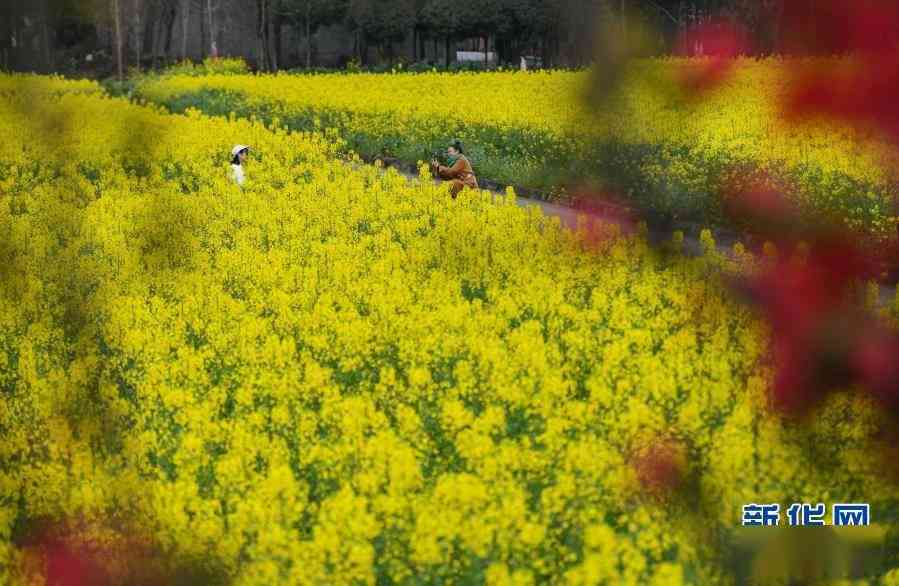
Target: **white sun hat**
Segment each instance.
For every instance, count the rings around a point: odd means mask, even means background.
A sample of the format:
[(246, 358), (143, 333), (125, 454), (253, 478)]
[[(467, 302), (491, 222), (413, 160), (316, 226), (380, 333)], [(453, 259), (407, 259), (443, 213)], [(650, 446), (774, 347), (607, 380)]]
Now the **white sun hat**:
[(232, 150), (231, 153), (232, 158), (238, 155), (241, 151), (245, 150), (249, 150), (249, 146), (237, 144)]

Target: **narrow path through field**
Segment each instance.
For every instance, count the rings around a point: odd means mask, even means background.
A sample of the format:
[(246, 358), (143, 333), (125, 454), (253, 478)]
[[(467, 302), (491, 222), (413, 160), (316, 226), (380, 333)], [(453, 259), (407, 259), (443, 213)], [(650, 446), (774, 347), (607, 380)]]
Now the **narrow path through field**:
[[(544, 215), (559, 218), (562, 226), (572, 230), (577, 228), (579, 216), (587, 214), (569, 206), (526, 197), (521, 195), (517, 195), (516, 204), (521, 207), (535, 206), (540, 208)], [(715, 234), (716, 243), (721, 254), (733, 258), (733, 244), (739, 240), (733, 236), (722, 234)], [(702, 244), (695, 235), (684, 233), (683, 251), (692, 256), (700, 256), (703, 252)], [(658, 244), (672, 239), (673, 233), (667, 232), (650, 230), (648, 235), (651, 243)], [(392, 167), (413, 182), (420, 181), (420, 177), (416, 174), (398, 167)], [(481, 191), (490, 191), (494, 196), (504, 195), (503, 191), (481, 187)], [(435, 178), (434, 182), (440, 184), (441, 180)]]
[[(535, 206), (539, 207), (544, 215), (558, 217), (562, 226), (571, 229), (577, 229), (578, 217), (582, 214), (572, 207), (525, 197), (518, 195), (515, 203), (521, 207)], [(740, 240), (732, 235), (718, 233), (714, 234), (718, 252), (730, 260), (734, 258), (733, 245)], [(703, 254), (703, 247), (699, 239), (693, 234), (685, 233), (683, 242), (682, 251), (689, 256), (699, 256)], [(880, 285), (880, 302), (882, 307), (888, 307), (896, 301), (897, 287)], [(650, 230), (648, 236), (650, 243), (656, 245), (671, 241), (673, 234), (669, 232), (656, 231)], [(416, 174), (401, 168), (393, 167), (401, 174), (411, 181), (418, 182), (421, 178)], [(500, 191), (481, 188), (485, 191), (490, 191), (494, 197), (505, 194)], [(440, 179), (435, 179), (434, 183), (440, 183)]]

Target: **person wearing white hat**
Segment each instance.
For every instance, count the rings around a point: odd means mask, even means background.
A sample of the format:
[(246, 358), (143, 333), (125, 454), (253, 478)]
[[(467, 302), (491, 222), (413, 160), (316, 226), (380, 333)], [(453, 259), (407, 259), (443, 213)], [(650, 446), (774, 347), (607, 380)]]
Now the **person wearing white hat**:
[(244, 185), (245, 178), (243, 164), (246, 162), (249, 151), (249, 146), (239, 144), (234, 147), (231, 152), (232, 159), (231, 162), (233, 180), (240, 186)]

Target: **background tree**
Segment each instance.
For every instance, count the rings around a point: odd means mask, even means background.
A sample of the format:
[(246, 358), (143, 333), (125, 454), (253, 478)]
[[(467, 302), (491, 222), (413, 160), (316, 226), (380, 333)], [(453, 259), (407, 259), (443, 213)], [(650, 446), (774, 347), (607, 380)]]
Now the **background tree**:
[(0, 7), (0, 70), (10, 70), (10, 57), (13, 47), (13, 40), (15, 36), (12, 10), (10, 6), (3, 3)]
[(209, 35), (209, 56), (215, 58), (219, 58), (218, 37), (220, 33), (218, 23), (217, 14), (222, 4), (221, 0), (204, 0), (205, 16), (206, 16)]
[(190, 20), (192, 4), (192, 0), (179, 0), (179, 4), (178, 8), (180, 13), (181, 37), (180, 54), (180, 60), (186, 60), (188, 55), (187, 51), (188, 39), (188, 35), (184, 33), (190, 29)]
[(454, 7), (459, 12), (458, 31), (459, 36), (466, 38), (477, 38), (483, 43), (485, 54), (485, 63), (487, 60), (490, 40), (512, 15), (509, 4), (507, 0), (455, 0)]
[(161, 0), (159, 3), (159, 8), (161, 15), (160, 23), (161, 29), (161, 38), (158, 45), (154, 47), (154, 59), (160, 59), (167, 60), (171, 54), (171, 50), (174, 33), (174, 26), (179, 9), (177, 0)]
[(123, 43), (122, 20), (121, 7), (120, 0), (111, 0), (112, 18), (114, 24), (115, 38), (116, 64), (117, 77), (120, 81), (124, 78), (123, 71), (124, 67), (123, 58)]
[(261, 71), (273, 71), (277, 65), (273, 62), (269, 35), (271, 10), (271, 0), (256, 0), (256, 9), (257, 19), (256, 23), (257, 41), (257, 47), (259, 58), (258, 66)]
[(416, 23), (416, 0), (350, 0), (348, 8), (347, 22), (351, 30), (355, 31), (359, 38), (363, 41), (361, 53), (364, 62), (365, 52), (364, 47), (372, 43), (378, 47), (379, 53), (383, 54), (383, 49), (387, 48), (387, 58), (392, 62), (394, 57), (393, 50), (393, 44), (403, 40)]
[(140, 70), (144, 49), (144, 31), (143, 27), (144, 19), (144, 14), (147, 4), (144, 0), (130, 0), (130, 4), (126, 13), (130, 14), (129, 39), (133, 38), (133, 43), (128, 43), (134, 46), (133, 47), (135, 54), (135, 66)]
[[(558, 60), (559, 46), (559, 40), (562, 34), (566, 5), (564, 0), (516, 0), (513, 5), (514, 11), (521, 26), (520, 35), (540, 45), (543, 55), (544, 66), (551, 66)], [(573, 14), (573, 18), (586, 18), (581, 14)]]
[(426, 35), (426, 31), (423, 20), (423, 11), (429, 0), (414, 0), (414, 9), (415, 19), (412, 32), (413, 36), (412, 43), (412, 62), (419, 61), (420, 55), (423, 59), (426, 53), (424, 44)]
[(295, 30), (303, 34), (305, 50), (305, 66), (309, 69), (312, 65), (312, 38), (321, 27), (336, 24), (346, 19), (349, 5), (349, 0), (282, 0), (277, 12), (283, 15), (289, 25)]
[[(449, 66), (451, 61), (450, 44), (461, 32), (463, 28), (462, 21), (462, 14), (456, 8), (455, 0), (428, 0), (419, 13), (420, 25), (433, 39), (443, 39), (445, 51), (445, 65)], [(437, 53), (435, 44), (435, 55)]]
[[(480, 39), (480, 45), (495, 50), (501, 62), (517, 64), (522, 51), (540, 47), (546, 65), (581, 65), (593, 59), (592, 44), (597, 40), (618, 43), (622, 31), (650, 30), (658, 40), (657, 53), (673, 48), (678, 35), (699, 24), (720, 19), (736, 25), (748, 34), (754, 54), (764, 55), (789, 51), (781, 32), (785, 0), (203, 0), (0, 0), (0, 67), (13, 70), (124, 75), (129, 66), (158, 66), (175, 55), (185, 60), (199, 49), (199, 57), (253, 49), (262, 70), (273, 70), (283, 65), (281, 31), (287, 25), (305, 40), (304, 60), (307, 67), (314, 65), (314, 41), (321, 26), (343, 22), (356, 40), (355, 52), (364, 62), (370, 43), (380, 48), (383, 58), (394, 60), (394, 44), (411, 35), (409, 54), (415, 60), (425, 58), (425, 39), (434, 41), (433, 55), (444, 54), (447, 66), (453, 59), (452, 43), (465, 39)], [(826, 12), (812, 0), (805, 0), (812, 21)], [(608, 35), (594, 34), (598, 20)], [(808, 51), (826, 51), (814, 43)], [(220, 44), (227, 39), (227, 50)]]
[(494, 46), (499, 62), (517, 65), (525, 46), (530, 42), (528, 0), (502, 0), (500, 7), (500, 13), (496, 20)]

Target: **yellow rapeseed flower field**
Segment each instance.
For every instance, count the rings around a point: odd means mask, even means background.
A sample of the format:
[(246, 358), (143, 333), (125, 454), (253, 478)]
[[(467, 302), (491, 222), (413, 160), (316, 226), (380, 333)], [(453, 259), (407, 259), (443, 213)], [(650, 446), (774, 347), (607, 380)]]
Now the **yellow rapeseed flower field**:
[(779, 98), (788, 86), (782, 60), (738, 59), (732, 76), (702, 100), (692, 100), (677, 89), (677, 77), (703, 62), (684, 59), (636, 60), (629, 69), (621, 88), (597, 110), (584, 99), (591, 81), (590, 73), (555, 71), (477, 73), (274, 75), (170, 75), (139, 80), (138, 95), (179, 110), (192, 105), (210, 113), (257, 115), (299, 129), (336, 128), (354, 150), (370, 156), (386, 152), (411, 161), (424, 160), (455, 136), (467, 142), (477, 170), (485, 176), (519, 185), (543, 187), (574, 176), (597, 175), (638, 202), (675, 216), (719, 220), (720, 193), (739, 184), (731, 170), (750, 163), (763, 172), (785, 175), (796, 185), (796, 195), (811, 211), (837, 214), (853, 226), (888, 233), (896, 222), (894, 191), (887, 170), (895, 168), (895, 153), (878, 137), (820, 121), (790, 126), (781, 121)]
[(0, 93), (6, 94), (26, 91), (44, 93), (74, 93), (99, 94), (104, 91), (97, 83), (86, 80), (72, 80), (57, 76), (48, 76), (28, 74), (2, 74), (0, 78)]
[[(320, 134), (289, 133), (254, 121), (168, 113), (90, 92), (66, 91), (62, 81), (51, 91), (9, 90), (0, 97), (0, 577), (4, 584), (40, 584), (13, 535), (34, 518), (129, 519), (170, 552), (221, 566), (235, 584), (733, 584), (726, 544), (738, 527), (742, 503), (805, 500), (871, 502), (878, 523), (895, 523), (896, 494), (864, 455), (866, 433), (876, 412), (838, 396), (814, 430), (793, 430), (762, 414), (768, 372), (760, 361), (766, 336), (757, 320), (728, 298), (713, 276), (722, 260), (659, 258), (639, 236), (594, 241), (504, 197), (482, 193), (451, 200), (444, 186), (418, 183), (337, 157), (343, 145)], [(685, 445), (692, 501), (645, 499), (630, 455), (662, 434)], [(254, 147), (243, 190), (229, 181), (227, 152), (237, 142)], [(808, 445), (829, 466), (811, 466)], [(0, 86), (15, 88), (18, 81), (0, 77)]]

